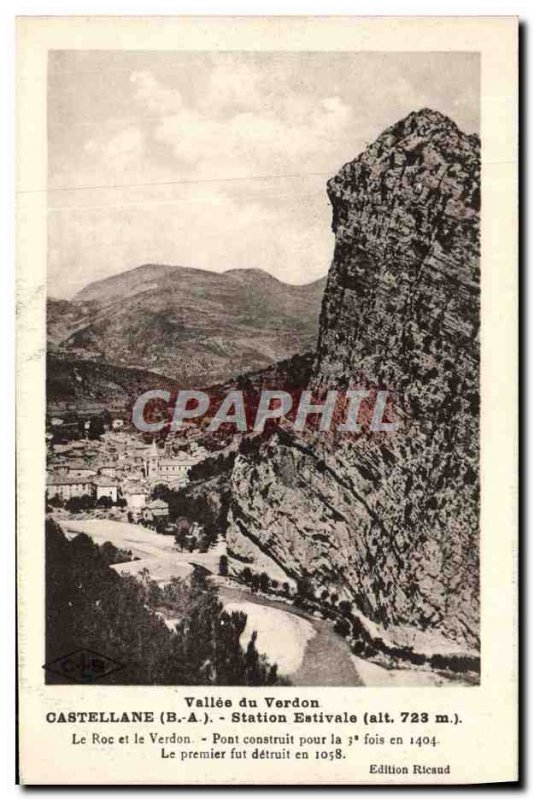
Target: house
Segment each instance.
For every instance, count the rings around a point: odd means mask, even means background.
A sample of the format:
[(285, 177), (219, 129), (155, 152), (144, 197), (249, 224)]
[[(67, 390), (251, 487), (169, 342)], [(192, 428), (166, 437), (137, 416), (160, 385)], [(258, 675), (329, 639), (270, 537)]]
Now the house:
[(61, 475), (52, 475), (47, 478), (46, 491), (47, 500), (58, 496), (63, 500), (67, 500), (73, 497), (81, 497), (85, 495), (94, 496), (94, 487), (92, 481), (88, 480), (84, 478)]
[(198, 544), (203, 532), (203, 528), (195, 521), (194, 521), (190, 528), (185, 534), (183, 538), (182, 546), (188, 549), (194, 549)]
[(92, 480), (95, 487), (96, 498), (96, 502), (103, 497), (107, 497), (114, 503), (116, 503), (118, 498), (118, 487), (117, 483), (113, 478), (109, 478), (106, 476), (98, 476)]
[(117, 468), (115, 464), (108, 462), (101, 464), (98, 468), (100, 474), (107, 477), (115, 478), (117, 474)]
[(147, 493), (140, 487), (136, 487), (128, 490), (125, 494), (125, 498), (127, 502), (128, 509), (135, 515), (140, 515), (147, 503)]
[(146, 521), (152, 521), (158, 519), (167, 519), (169, 512), (169, 507), (167, 503), (161, 499), (157, 499), (148, 504), (144, 510), (143, 517)]
[(91, 477), (96, 475), (96, 470), (94, 469), (84, 462), (80, 461), (73, 461), (68, 464), (69, 474), (71, 476), (87, 478)]
[(173, 458), (165, 458), (159, 459), (158, 466), (158, 476), (161, 478), (166, 479), (182, 478), (187, 480), (188, 472), (193, 463), (193, 459), (182, 456), (178, 456)]

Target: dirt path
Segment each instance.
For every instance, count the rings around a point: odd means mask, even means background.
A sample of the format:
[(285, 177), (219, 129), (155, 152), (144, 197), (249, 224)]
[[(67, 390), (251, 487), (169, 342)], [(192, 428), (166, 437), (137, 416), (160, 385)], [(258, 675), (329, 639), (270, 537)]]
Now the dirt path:
[(90, 520), (58, 520), (67, 536), (79, 533), (84, 533), (91, 537), (98, 544), (109, 541), (118, 547), (131, 550), (141, 560), (117, 566), (118, 571), (136, 574), (144, 568), (148, 569), (154, 580), (169, 581), (173, 576), (180, 577), (191, 573), (195, 564), (202, 566), (211, 572), (217, 572), (221, 552), (214, 549), (206, 553), (191, 553), (178, 551), (174, 546), (174, 537), (161, 535), (140, 525), (103, 519), (94, 519)]

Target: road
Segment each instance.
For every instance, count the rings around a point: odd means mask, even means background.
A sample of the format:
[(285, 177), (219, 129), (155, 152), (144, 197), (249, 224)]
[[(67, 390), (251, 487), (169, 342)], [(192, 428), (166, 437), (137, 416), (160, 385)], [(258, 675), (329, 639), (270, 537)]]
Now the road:
[(89, 535), (96, 543), (111, 542), (122, 549), (129, 550), (141, 560), (115, 565), (115, 569), (122, 573), (136, 574), (147, 568), (153, 579), (159, 582), (169, 581), (173, 576), (182, 577), (192, 573), (194, 565), (202, 566), (211, 572), (217, 574), (220, 556), (225, 550), (213, 548), (207, 553), (177, 551), (174, 547), (174, 537), (161, 535), (140, 525), (101, 519), (91, 520), (58, 520), (67, 536), (82, 533)]

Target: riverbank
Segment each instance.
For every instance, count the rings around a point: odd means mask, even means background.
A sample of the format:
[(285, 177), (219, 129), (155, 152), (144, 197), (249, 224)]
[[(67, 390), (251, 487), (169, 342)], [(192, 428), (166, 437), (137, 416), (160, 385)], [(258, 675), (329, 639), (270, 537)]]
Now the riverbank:
[[(434, 686), (452, 683), (470, 685), (459, 676), (449, 676), (422, 668), (413, 669), (389, 668), (354, 655), (347, 641), (334, 631), (332, 623), (282, 598), (276, 598), (252, 591), (230, 579), (217, 575), (221, 550), (204, 552), (181, 552), (175, 548), (173, 538), (160, 535), (139, 525), (105, 519), (61, 519), (60, 523), (68, 537), (84, 532), (99, 544), (108, 541), (123, 549), (129, 549), (139, 560), (113, 565), (114, 570), (122, 574), (138, 575), (142, 570), (147, 570), (152, 579), (163, 585), (175, 577), (184, 578), (191, 574), (197, 565), (208, 571), (222, 601), (229, 611), (243, 611), (247, 616), (247, 626), (243, 636), (243, 645), (247, 644), (253, 631), (257, 631), (257, 647), (273, 662), (278, 664), (279, 672), (285, 676), (296, 686)], [(169, 619), (165, 621), (170, 627), (176, 620)]]

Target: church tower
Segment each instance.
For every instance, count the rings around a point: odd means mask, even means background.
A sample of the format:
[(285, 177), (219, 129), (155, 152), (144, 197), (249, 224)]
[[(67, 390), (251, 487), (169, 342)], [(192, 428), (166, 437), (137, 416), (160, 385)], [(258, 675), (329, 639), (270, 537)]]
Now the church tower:
[(150, 478), (157, 477), (159, 470), (159, 459), (155, 439), (153, 439), (150, 451), (147, 460), (147, 477)]

